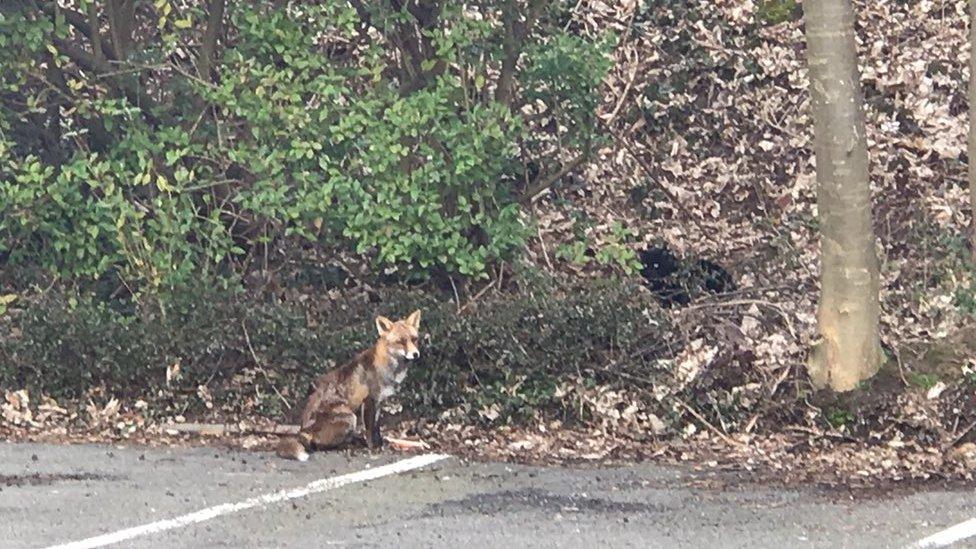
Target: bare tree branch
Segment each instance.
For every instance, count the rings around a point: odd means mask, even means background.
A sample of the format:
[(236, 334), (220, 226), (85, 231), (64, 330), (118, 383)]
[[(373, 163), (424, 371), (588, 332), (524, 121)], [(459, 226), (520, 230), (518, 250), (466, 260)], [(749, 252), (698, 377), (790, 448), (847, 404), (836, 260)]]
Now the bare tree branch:
[[(59, 51), (67, 56), (81, 68), (97, 75), (106, 75), (114, 70), (112, 64), (107, 61), (96, 59), (93, 55), (71, 43), (59, 38), (54, 38), (53, 42)], [(132, 103), (140, 107), (146, 119), (154, 126), (159, 124), (158, 118), (151, 112), (159, 107), (154, 100), (149, 96), (140, 87), (131, 85), (123, 80), (106, 76), (101, 76), (107, 81), (122, 95)]]
[(415, 24), (409, 25), (397, 22), (396, 27), (396, 35), (389, 37), (403, 54), (404, 72), (406, 76), (399, 89), (400, 94), (404, 95), (423, 88), (431, 81), (447, 69), (447, 63), (442, 59), (436, 59), (433, 66), (428, 70), (424, 70), (424, 64), (435, 55), (427, 31), (436, 27), (440, 20), (442, 5), (436, 0), (390, 0), (390, 4), (394, 11), (408, 13), (414, 18)]
[[(88, 39), (92, 45), (93, 51), (98, 58), (118, 59), (115, 49), (110, 42), (102, 38), (98, 30), (98, 20), (97, 11), (94, 1), (89, 6), (88, 15), (66, 8), (60, 8), (61, 13), (69, 24)], [(47, 2), (42, 5), (43, 10), (50, 15), (55, 14), (55, 2)]]
[(522, 200), (523, 204), (527, 205), (534, 201), (538, 196), (557, 182), (583, 164), (589, 156), (590, 152), (588, 145), (577, 157), (565, 163), (557, 170), (545, 176), (540, 176), (531, 184), (527, 188), (523, 194)]

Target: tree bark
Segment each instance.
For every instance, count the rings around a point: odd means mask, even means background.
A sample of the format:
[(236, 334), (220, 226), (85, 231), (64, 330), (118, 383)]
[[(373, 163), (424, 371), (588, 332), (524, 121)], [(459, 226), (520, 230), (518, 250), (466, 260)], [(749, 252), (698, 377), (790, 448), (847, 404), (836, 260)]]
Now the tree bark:
[(970, 117), (968, 139), (968, 159), (969, 165), (968, 174), (970, 198), (971, 222), (970, 232), (971, 258), (972, 263), (976, 266), (976, 0), (970, 0), (970, 62), (969, 66), (970, 72), (968, 92)]
[(860, 86), (854, 31), (854, 14), (850, 0), (806, 0), (804, 7), (812, 106), (821, 246), (821, 293), (818, 311), (819, 341), (807, 364), (814, 386), (827, 386), (838, 392), (851, 390), (876, 373), (882, 361), (879, 328), (879, 269), (873, 228), (862, 91)]
[[(45, 163), (60, 168), (64, 157), (62, 144), (61, 117), (61, 107), (64, 102), (62, 95), (53, 94), (47, 106), (46, 118), (41, 138), (44, 148), (41, 156)], [(47, 80), (65, 94), (68, 88), (63, 73), (50, 52), (45, 52), (46, 62), (47, 67), (45, 71)], [(56, 6), (50, 17), (54, 24), (52, 28), (52, 40), (58, 33), (58, 10)]]
[(519, 14), (513, 10), (511, 5), (507, 5), (503, 17), (505, 31), (503, 42), (504, 57), (502, 63), (496, 88), (495, 100), (507, 106), (510, 105), (513, 93), (514, 82), (518, 59), (520, 55), (520, 43), (521, 25), (518, 20)]
[(106, 4), (109, 24), (109, 28), (113, 45), (119, 60), (127, 60), (131, 52), (132, 32), (135, 25), (135, 0), (108, 0)]
[(530, 2), (524, 15), (525, 21), (521, 21), (517, 2), (507, 3), (503, 5), (504, 34), (502, 43), (504, 55), (499, 73), (495, 95), (496, 101), (510, 107), (513, 99), (515, 78), (518, 60), (522, 52), (524, 41), (532, 30), (545, 2), (537, 1)]
[(216, 47), (222, 30), (222, 24), (225, 8), (225, 0), (213, 0), (209, 3), (208, 10), (208, 23), (202, 41), (197, 65), (199, 77), (207, 82), (211, 82), (211, 71), (213, 59), (216, 51)]
[(99, 22), (97, 6), (95, 2), (91, 1), (88, 5), (88, 24), (90, 33), (89, 37), (93, 50), (93, 55), (98, 62), (104, 60), (101, 37), (99, 30)]

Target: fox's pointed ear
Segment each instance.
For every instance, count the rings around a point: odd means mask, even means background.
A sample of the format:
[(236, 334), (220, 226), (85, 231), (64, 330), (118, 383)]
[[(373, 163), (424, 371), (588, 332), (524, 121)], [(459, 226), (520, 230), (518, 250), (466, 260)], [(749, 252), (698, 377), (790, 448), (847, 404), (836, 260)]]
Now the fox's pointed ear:
[(393, 322), (387, 318), (383, 316), (378, 316), (375, 320), (376, 327), (379, 335), (382, 336), (390, 330), (393, 326)]
[(406, 323), (416, 329), (419, 329), (421, 317), (421, 310), (418, 309), (409, 315), (407, 319), (406, 318)]

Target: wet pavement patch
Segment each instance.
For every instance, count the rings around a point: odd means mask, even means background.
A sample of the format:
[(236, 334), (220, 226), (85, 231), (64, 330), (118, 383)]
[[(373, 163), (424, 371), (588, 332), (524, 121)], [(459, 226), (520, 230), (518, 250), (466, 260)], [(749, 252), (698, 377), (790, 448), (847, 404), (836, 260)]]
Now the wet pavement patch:
[(426, 507), (422, 517), (479, 514), (511, 513), (529, 510), (537, 510), (556, 513), (566, 513), (573, 512), (596, 513), (646, 514), (664, 511), (663, 506), (640, 502), (631, 502), (619, 501), (603, 498), (588, 497), (584, 495), (566, 495), (552, 493), (537, 489), (507, 490), (498, 492), (473, 494), (462, 499), (452, 500), (431, 504)]
[(122, 476), (90, 473), (51, 474), (39, 473), (31, 474), (13, 475), (0, 475), (0, 487), (31, 486), (42, 486), (65, 482), (80, 481), (110, 481), (124, 479)]

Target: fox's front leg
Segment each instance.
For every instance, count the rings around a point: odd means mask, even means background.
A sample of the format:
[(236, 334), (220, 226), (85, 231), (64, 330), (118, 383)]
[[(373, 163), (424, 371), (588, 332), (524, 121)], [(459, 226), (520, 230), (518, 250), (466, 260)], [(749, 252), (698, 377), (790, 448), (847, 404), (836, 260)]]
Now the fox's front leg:
[(383, 439), (380, 430), (379, 421), (380, 407), (376, 400), (370, 397), (363, 402), (363, 412), (367, 445), (372, 449), (377, 449), (383, 445)]

